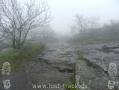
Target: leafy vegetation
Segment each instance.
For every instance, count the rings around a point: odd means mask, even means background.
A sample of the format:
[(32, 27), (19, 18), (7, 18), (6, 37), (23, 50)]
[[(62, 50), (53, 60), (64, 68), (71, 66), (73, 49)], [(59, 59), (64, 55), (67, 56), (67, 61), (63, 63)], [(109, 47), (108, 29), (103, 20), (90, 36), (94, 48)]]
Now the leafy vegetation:
[(79, 90), (76, 86), (76, 81), (74, 73), (70, 78), (69, 77), (70, 82), (65, 82), (64, 87), (68, 90)]
[(82, 53), (79, 49), (78, 52), (78, 56), (79, 54), (78, 59), (80, 60), (84, 60), (85, 59), (83, 55), (83, 51)]
[(35, 55), (39, 53), (44, 49), (44, 45), (43, 44), (33, 43), (28, 44), (30, 45), (27, 44), (24, 48), (20, 49), (12, 49), (14, 48), (5, 49), (4, 51), (0, 52), (0, 69), (2, 67), (2, 63), (4, 63), (6, 61), (10, 62), (12, 67), (12, 71), (16, 71), (21, 70), (23, 69), (24, 65), (25, 64), (32, 60), (32, 59)]

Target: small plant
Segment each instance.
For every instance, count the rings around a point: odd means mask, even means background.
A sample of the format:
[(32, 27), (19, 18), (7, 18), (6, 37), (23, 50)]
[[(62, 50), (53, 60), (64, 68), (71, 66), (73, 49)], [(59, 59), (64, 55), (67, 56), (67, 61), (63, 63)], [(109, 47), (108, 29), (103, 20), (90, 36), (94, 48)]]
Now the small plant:
[(80, 60), (84, 60), (83, 51), (82, 53), (79, 49), (78, 53), (79, 57), (77, 58)]
[(64, 87), (68, 90), (79, 90), (76, 86), (76, 81), (74, 73), (71, 77), (70, 75), (69, 82), (65, 82)]

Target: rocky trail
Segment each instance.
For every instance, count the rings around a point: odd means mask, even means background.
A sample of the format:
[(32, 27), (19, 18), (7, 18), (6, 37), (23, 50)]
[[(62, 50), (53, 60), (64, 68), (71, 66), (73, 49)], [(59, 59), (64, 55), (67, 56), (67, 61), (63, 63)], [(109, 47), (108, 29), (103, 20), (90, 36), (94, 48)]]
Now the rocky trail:
[[(86, 45), (80, 46), (80, 50), (83, 54), (83, 58), (78, 61), (76, 67), (77, 65), (77, 67), (76, 73), (79, 78), (80, 85), (82, 83), (86, 84), (88, 88), (85, 90), (119, 90), (119, 81), (118, 83), (119, 79), (119, 43), (117, 42), (115, 43), (106, 43), (102, 44)], [(112, 67), (112, 71), (115, 76), (114, 75), (113, 80), (109, 73), (109, 64), (111, 63), (115, 63), (113, 64), (117, 66)], [(110, 83), (110, 87), (112, 87), (112, 89), (109, 89), (109, 85)], [(116, 72), (114, 72), (115, 70), (116, 68)], [(113, 81), (111, 82), (109, 83), (109, 81)]]
[(3, 80), (9, 79), (11, 82), (11, 88), (6, 90), (64, 90), (65, 90), (64, 86), (63, 85), (67, 82), (69, 82), (69, 78), (74, 74), (74, 70), (76, 61), (76, 54), (75, 49), (70, 47), (66, 44), (60, 44), (62, 45), (57, 44), (55, 45), (49, 45), (41, 54), (36, 57), (34, 57), (32, 61), (25, 66), (25, 72), (21, 72), (15, 73), (11, 75), (8, 77), (6, 76), (1, 78), (3, 79), (0, 81), (0, 90), (5, 90), (3, 87), (2, 81)]
[[(115, 43), (93, 44), (83, 45), (78, 45), (76, 46), (70, 45), (66, 43), (58, 43), (47, 45), (46, 49), (40, 54), (36, 57), (32, 58), (34, 59), (26, 65), (23, 72), (12, 73), (9, 77), (7, 76), (2, 77), (2, 79), (0, 81), (0, 90), (5, 90), (3, 87), (2, 81), (7, 79), (11, 81), (11, 88), (6, 90), (68, 90), (63, 86), (66, 82), (70, 82), (70, 79), (69, 79), (75, 72), (76, 78), (76, 83), (80, 86), (78, 90), (110, 90), (108, 84), (109, 86), (109, 83), (111, 87), (110, 88), (112, 88), (111, 90), (119, 90), (119, 82), (118, 84), (119, 78), (119, 43), (117, 42)], [(113, 72), (115, 69), (112, 69), (112, 72), (116, 75), (112, 78), (110, 75), (109, 70), (109, 65), (110, 63), (114, 63), (116, 66), (116, 72), (117, 73)], [(82, 58), (79, 58), (80, 54), (78, 56), (77, 51), (79, 49), (83, 56)], [(85, 85), (87, 87), (82, 87)]]

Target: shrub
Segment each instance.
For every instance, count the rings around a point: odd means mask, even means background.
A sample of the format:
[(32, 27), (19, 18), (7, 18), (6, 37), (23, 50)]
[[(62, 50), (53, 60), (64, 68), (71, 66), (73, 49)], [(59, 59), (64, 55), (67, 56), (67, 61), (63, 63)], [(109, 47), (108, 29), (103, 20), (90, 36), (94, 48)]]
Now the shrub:
[(42, 53), (40, 52), (44, 49), (44, 45), (42, 44), (36, 43), (32, 43), (28, 45), (28, 43), (24, 48), (20, 49), (14, 49), (12, 48), (6, 49), (1, 52), (0, 53), (0, 69), (2, 67), (2, 63), (6, 61), (10, 62), (12, 67), (12, 71), (15, 71), (22, 70), (25, 64), (32, 60), (33, 57), (40, 53)]

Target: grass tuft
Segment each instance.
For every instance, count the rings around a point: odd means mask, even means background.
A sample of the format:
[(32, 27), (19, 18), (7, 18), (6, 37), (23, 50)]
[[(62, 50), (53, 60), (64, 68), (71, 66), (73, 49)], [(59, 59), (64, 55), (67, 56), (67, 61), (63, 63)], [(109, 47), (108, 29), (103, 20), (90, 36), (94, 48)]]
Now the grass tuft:
[(78, 53), (79, 57), (77, 58), (80, 60), (84, 60), (85, 59), (83, 54), (84, 53), (79, 50)]
[(79, 90), (76, 86), (76, 81), (74, 73), (71, 77), (70, 75), (69, 81), (70, 79), (70, 82), (65, 82), (64, 86), (66, 89), (67, 90)]

